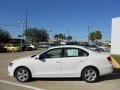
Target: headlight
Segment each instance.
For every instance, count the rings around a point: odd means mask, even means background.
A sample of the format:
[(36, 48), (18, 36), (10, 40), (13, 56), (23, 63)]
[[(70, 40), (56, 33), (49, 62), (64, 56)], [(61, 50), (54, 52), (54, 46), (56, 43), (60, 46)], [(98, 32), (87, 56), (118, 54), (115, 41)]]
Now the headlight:
[(14, 65), (13, 64), (11, 61), (9, 64), (10, 67)]

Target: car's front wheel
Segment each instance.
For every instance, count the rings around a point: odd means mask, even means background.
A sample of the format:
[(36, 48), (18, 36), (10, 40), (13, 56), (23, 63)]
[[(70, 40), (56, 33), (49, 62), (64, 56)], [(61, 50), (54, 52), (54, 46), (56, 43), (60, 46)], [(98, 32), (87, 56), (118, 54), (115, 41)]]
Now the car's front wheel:
[(97, 69), (96, 69), (92, 67), (87, 67), (89, 68), (85, 68), (82, 73), (82, 79), (87, 82), (92, 83), (96, 81), (97, 81), (98, 77), (99, 77), (99, 73), (98, 73)]
[(29, 81), (31, 77), (31, 73), (30, 72), (27, 68), (23, 67), (19, 67), (15, 72), (15, 76), (18, 81), (21, 82), (25, 82)]

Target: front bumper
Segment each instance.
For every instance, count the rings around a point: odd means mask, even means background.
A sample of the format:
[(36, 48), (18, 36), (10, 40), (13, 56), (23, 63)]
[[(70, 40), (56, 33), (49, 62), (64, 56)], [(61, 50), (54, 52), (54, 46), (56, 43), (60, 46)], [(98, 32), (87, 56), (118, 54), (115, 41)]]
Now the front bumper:
[(14, 75), (14, 69), (10, 66), (8, 66), (8, 75), (13, 77)]

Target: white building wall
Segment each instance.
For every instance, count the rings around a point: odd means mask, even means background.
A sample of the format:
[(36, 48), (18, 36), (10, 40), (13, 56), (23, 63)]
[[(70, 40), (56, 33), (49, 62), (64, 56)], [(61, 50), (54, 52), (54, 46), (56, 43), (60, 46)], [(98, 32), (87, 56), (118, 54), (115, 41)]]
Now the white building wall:
[(111, 54), (119, 54), (120, 56), (120, 17), (115, 17), (117, 18), (113, 18), (112, 21), (112, 32), (111, 35), (112, 33), (111, 38)]

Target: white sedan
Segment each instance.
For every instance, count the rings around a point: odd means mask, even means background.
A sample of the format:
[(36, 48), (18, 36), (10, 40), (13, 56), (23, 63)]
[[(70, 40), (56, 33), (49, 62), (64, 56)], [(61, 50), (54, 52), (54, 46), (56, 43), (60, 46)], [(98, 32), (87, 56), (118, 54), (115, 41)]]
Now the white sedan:
[(35, 78), (40, 77), (40, 78), (45, 77), (59, 78), (72, 77), (81, 77), (84, 81), (91, 82), (95, 82), (98, 78), (100, 76), (112, 73), (113, 69), (111, 62), (111, 59), (109, 55), (97, 53), (89, 50), (80, 46), (66, 45), (64, 46), (60, 46), (52, 47), (43, 52), (39, 54), (28, 57), (21, 58), (14, 61), (10, 62), (8, 67), (9, 75), (12, 76), (16, 77), (17, 80), (21, 82), (25, 82), (31, 79), (31, 78)]

